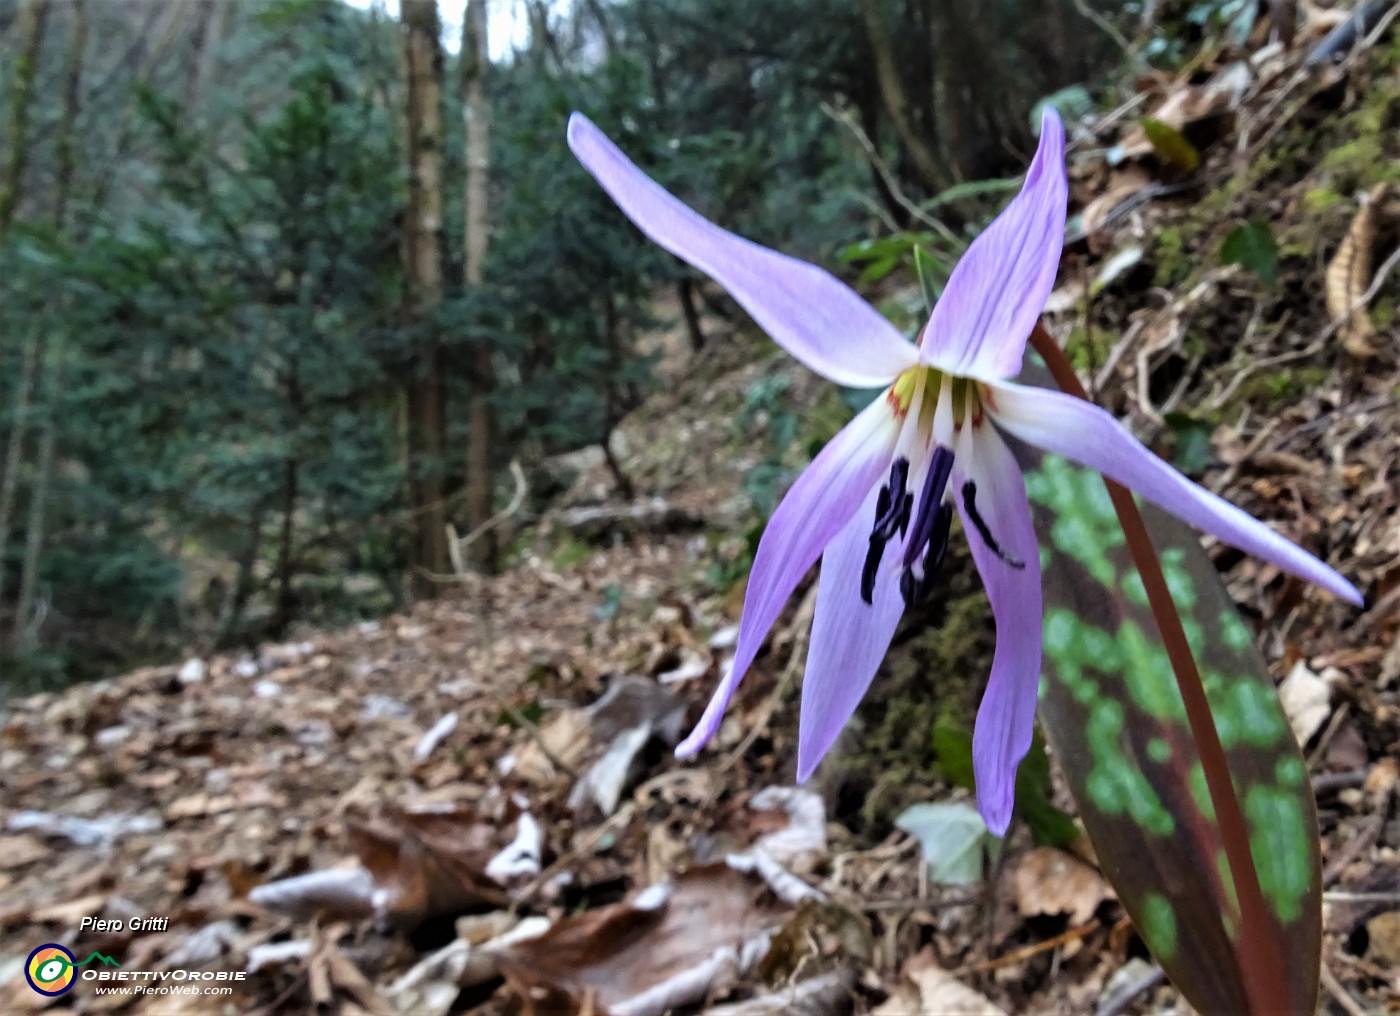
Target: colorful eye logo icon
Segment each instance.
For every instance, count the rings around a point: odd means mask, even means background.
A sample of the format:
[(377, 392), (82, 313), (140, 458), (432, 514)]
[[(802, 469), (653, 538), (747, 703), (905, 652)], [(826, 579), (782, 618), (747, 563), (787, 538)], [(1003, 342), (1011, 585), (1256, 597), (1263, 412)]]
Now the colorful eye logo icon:
[(75, 958), (69, 950), (61, 945), (49, 943), (38, 947), (30, 953), (25, 966), (25, 973), (29, 986), (38, 993), (50, 997), (62, 995), (72, 987), (75, 974)]

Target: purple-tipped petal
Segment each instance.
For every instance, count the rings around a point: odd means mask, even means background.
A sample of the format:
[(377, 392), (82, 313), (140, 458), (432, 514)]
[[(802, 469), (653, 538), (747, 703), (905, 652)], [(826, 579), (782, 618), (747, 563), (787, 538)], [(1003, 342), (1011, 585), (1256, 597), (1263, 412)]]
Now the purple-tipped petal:
[[(955, 460), (955, 492), (964, 530), (993, 611), (997, 640), (991, 672), (977, 715), (973, 740), (973, 757), (978, 807), (989, 829), (998, 836), (1004, 835), (1013, 813), (1016, 769), (1031, 747), (1041, 659), (1042, 601), (1040, 560), (1022, 473), (1010, 450), (992, 427), (964, 428)], [(981, 535), (976, 520), (969, 517), (964, 486), (969, 480), (976, 485), (974, 508), (1002, 553), (1023, 565), (1019, 569), (996, 553)]]
[(1054, 286), (1063, 242), (1067, 202), (1063, 127), (1055, 110), (1045, 107), (1039, 146), (1020, 193), (970, 246), (956, 266), (926, 328), (922, 349), (922, 360), (951, 374), (993, 381), (1019, 374), (1025, 344)]
[(1321, 586), (1340, 598), (1359, 607), (1364, 601), (1358, 589), (1340, 574), (1242, 510), (1192, 482), (1139, 443), (1119, 422), (1099, 407), (1062, 393), (1011, 384), (998, 384), (994, 390), (993, 418), (1000, 427), (1026, 442), (1096, 470), (1194, 526), (1243, 551), (1270, 562), (1286, 572)]
[[(853, 518), (889, 470), (898, 427), (885, 396), (875, 400), (830, 441), (794, 483), (775, 510), (760, 540), (747, 586), (735, 658), (694, 730), (675, 750), (678, 757), (694, 754), (717, 732), (728, 703), (794, 588), (827, 546)], [(873, 518), (873, 508), (864, 524), (868, 534)]]
[(762, 329), (799, 361), (838, 384), (868, 388), (885, 386), (904, 370), (918, 363), (918, 352), (888, 321), (843, 283), (824, 270), (745, 240), (705, 220), (644, 174), (586, 117), (574, 112), (568, 124), (568, 142), (575, 155), (628, 216), (654, 242), (714, 278), (746, 309)]
[[(809, 651), (802, 687), (799, 733), (797, 781), (804, 782), (829, 750), (867, 691), (893, 637), (904, 608), (898, 582), (903, 543), (901, 537), (887, 543), (876, 579), (870, 605), (860, 595), (861, 574), (876, 508), (876, 492), (872, 491), (859, 511), (832, 542), (823, 556)], [(910, 484), (922, 483), (924, 470)]]

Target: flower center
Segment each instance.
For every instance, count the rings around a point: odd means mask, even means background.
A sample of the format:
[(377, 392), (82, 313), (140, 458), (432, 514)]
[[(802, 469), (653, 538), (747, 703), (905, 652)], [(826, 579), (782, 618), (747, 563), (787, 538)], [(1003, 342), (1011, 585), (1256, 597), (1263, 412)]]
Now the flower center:
[[(902, 557), (900, 591), (907, 605), (925, 596), (936, 578), (945, 554), (952, 515), (951, 507), (944, 498), (954, 459), (953, 453), (947, 447), (939, 446), (934, 449), (917, 505), (917, 514), (913, 513), (915, 499), (907, 488), (909, 460), (900, 456), (892, 463), (889, 481), (881, 489), (877, 497), (876, 517), (861, 575), (861, 595), (866, 603), (873, 603), (874, 584), (887, 544), (896, 534), (909, 536)], [(911, 513), (914, 522), (910, 531)]]
[[(887, 480), (877, 495), (875, 518), (861, 575), (860, 592), (863, 601), (872, 605), (876, 578), (888, 543), (897, 537), (907, 537), (900, 561), (899, 589), (907, 605), (926, 596), (936, 580), (946, 552), (953, 510), (951, 498), (945, 500), (955, 456), (949, 446), (965, 424), (978, 429), (985, 418), (984, 404), (990, 402), (991, 392), (981, 383), (967, 378), (950, 376), (934, 368), (919, 366), (901, 372), (886, 395), (895, 417), (905, 425)], [(975, 481), (965, 481), (960, 490), (965, 515), (985, 545), (1008, 566), (1021, 570), (1025, 563), (1003, 551), (977, 508)], [(927, 454), (928, 467), (917, 499), (909, 487), (911, 457), (920, 462)]]

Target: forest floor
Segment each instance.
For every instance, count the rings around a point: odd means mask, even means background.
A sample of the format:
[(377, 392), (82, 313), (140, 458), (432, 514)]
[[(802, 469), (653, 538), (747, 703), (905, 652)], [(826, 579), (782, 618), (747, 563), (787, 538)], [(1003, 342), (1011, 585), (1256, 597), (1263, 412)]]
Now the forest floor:
[[(967, 799), (923, 766), (922, 701), (939, 694), (976, 702), (975, 681), (928, 687), (929, 653), (984, 674), (991, 629), (967, 560), (956, 560), (938, 618), (913, 617), (860, 714), (864, 735), (842, 742), (810, 785), (795, 788), (796, 691), (813, 599), (804, 584), (774, 631), (714, 743), (693, 760), (671, 758), (731, 654), (743, 583), (732, 571), (754, 521), (743, 483), (761, 463), (774, 413), (795, 412), (805, 438), (829, 436), (840, 414), (835, 394), (750, 333), (710, 318), (708, 347), (692, 355), (674, 334), (664, 342), (666, 387), (624, 422), (617, 447), (641, 498), (621, 503), (601, 462), (589, 462), (565, 495), (516, 535), (513, 566), (494, 578), (467, 577), (403, 614), (246, 653), (173, 663), (0, 706), (0, 1011), (175, 1013), (827, 1013), (1183, 1013), (1086, 851), (1038, 846), (1018, 823), (985, 879), (961, 889), (930, 884), (917, 841), (892, 821), (910, 803)], [(1393, 267), (1400, 210), (1387, 188), (1400, 174), (1400, 48), (1385, 33), (1329, 60), (1306, 59), (1328, 24), (1289, 49), (1213, 50), (1180, 76), (1145, 79), (1116, 111), (1079, 124), (1071, 157), (1076, 232), (1046, 319), (1102, 402), (1204, 483), (1327, 559), (1367, 593), (1367, 608), (1352, 612), (1219, 545), (1209, 550), (1256, 635), (1276, 681), (1303, 667), (1316, 694), (1308, 717), (1293, 716), (1317, 790), (1326, 888), (1323, 1013), (1400, 1012), (1400, 769), (1400, 343)], [(53, 1000), (32, 992), (21, 974), (30, 951), (48, 941), (113, 957), (123, 971), (241, 972), (229, 995), (98, 993), (96, 980)], [(1138, 120), (1146, 114), (1173, 130), (1149, 142)], [(776, 378), (778, 396), (755, 407), (753, 391)], [(86, 916), (122, 924), (79, 929)]]

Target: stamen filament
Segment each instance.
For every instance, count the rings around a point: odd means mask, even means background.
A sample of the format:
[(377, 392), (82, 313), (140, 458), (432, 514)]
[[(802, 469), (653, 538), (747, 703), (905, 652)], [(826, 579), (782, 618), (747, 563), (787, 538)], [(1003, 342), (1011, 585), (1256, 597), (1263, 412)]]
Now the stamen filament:
[(1021, 570), (1025, 569), (1025, 563), (1004, 551), (995, 540), (987, 524), (978, 511), (975, 503), (976, 485), (974, 481), (966, 481), (962, 489), (964, 508), (985, 545), (1002, 561), (1014, 569)]

